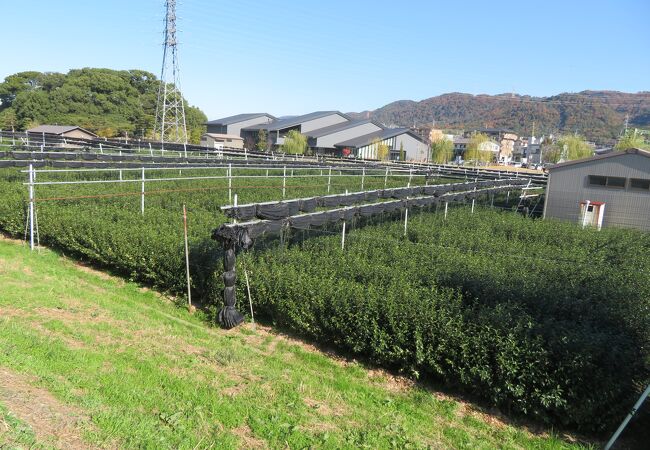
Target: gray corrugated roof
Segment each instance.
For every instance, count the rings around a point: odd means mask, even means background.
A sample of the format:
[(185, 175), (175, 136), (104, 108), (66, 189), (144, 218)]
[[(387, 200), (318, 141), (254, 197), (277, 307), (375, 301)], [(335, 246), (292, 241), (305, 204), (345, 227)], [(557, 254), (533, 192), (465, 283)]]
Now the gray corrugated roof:
[(316, 138), (322, 137), (327, 135), (366, 124), (371, 123), (382, 129), (385, 127), (369, 119), (364, 119), (366, 120), (361, 120), (345, 122), (314, 130), (306, 133), (309, 137)]
[(267, 113), (243, 113), (245, 114), (240, 114), (223, 118), (210, 121), (207, 122), (208, 125), (228, 125), (244, 121), (263, 116), (267, 116), (274, 120), (277, 118)]
[(32, 133), (39, 133), (54, 134), (59, 135), (71, 131), (78, 129), (83, 131), (94, 136), (96, 136), (95, 134), (78, 126), (58, 125), (41, 125), (34, 128), (28, 129), (27, 132)]
[(389, 139), (402, 134), (408, 134), (421, 142), (424, 142), (421, 137), (412, 132), (407, 128), (389, 128), (368, 134), (362, 136), (338, 143), (334, 146), (339, 147), (352, 147), (356, 148), (363, 147), (370, 144), (376, 139), (381, 140)]
[(300, 116), (293, 116), (277, 120), (268, 124), (260, 124), (242, 128), (245, 130), (255, 130), (264, 129), (268, 131), (277, 131), (298, 126), (303, 123), (309, 121), (335, 114), (340, 115), (348, 120), (352, 120), (349, 117), (339, 111), (318, 111)]
[(610, 158), (617, 157), (629, 154), (638, 154), (650, 158), (650, 151), (648, 151), (636, 148), (632, 148), (621, 151), (616, 151), (590, 157), (573, 160), (557, 164), (548, 168), (550, 170), (578, 164), (587, 163), (598, 160)]

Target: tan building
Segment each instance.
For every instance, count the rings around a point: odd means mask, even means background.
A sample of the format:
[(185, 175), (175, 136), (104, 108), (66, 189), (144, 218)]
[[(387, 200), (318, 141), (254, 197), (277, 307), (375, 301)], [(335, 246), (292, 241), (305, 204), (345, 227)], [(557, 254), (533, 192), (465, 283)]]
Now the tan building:
[(242, 137), (231, 134), (209, 133), (204, 133), (201, 138), (201, 146), (213, 149), (244, 149), (244, 141)]
[(97, 135), (78, 126), (52, 125), (41, 125), (34, 128), (28, 129), (27, 133), (31, 134), (57, 136), (73, 139), (75, 138), (80, 139), (93, 139), (98, 137)]

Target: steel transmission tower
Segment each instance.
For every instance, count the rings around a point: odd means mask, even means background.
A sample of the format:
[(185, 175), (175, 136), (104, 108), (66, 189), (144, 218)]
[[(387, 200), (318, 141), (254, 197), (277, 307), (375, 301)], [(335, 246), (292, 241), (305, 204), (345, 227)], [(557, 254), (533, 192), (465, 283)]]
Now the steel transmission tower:
[(187, 143), (187, 135), (184, 106), (179, 81), (179, 68), (177, 52), (176, 25), (176, 0), (166, 0), (166, 20), (163, 59), (160, 79), (161, 83), (159, 90), (156, 109), (156, 119), (154, 127), (154, 137), (160, 137), (161, 142)]

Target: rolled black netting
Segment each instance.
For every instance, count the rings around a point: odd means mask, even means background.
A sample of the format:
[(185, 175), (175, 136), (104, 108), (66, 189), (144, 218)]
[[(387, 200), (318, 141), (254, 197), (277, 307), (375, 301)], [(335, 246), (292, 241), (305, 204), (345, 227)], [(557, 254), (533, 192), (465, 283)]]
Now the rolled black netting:
[(300, 210), (303, 212), (307, 213), (312, 212), (317, 208), (318, 204), (316, 196), (311, 198), (308, 198), (300, 199)]
[(287, 203), (281, 202), (275, 202), (273, 203), (261, 203), (257, 205), (257, 217), (262, 218), (260, 219), (278, 220), (289, 216), (289, 207)]

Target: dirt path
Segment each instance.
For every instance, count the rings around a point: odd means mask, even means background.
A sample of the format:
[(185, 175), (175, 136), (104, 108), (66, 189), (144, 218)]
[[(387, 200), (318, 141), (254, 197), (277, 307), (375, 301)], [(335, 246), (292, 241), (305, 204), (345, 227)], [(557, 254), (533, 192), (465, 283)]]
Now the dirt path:
[(61, 449), (84, 449), (95, 448), (84, 441), (81, 437), (83, 427), (89, 425), (89, 419), (77, 410), (60, 402), (45, 389), (33, 386), (29, 381), (29, 377), (11, 371), (0, 366), (0, 400), (9, 410), (13, 416), (30, 426), (39, 442), (49, 444)]

